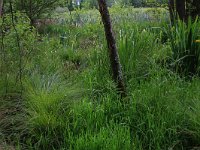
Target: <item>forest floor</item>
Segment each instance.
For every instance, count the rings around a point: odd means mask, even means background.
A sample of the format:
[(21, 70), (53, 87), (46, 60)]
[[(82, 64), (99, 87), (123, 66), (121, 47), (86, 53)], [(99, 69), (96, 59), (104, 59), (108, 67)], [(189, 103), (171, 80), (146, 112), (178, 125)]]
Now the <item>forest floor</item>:
[[(41, 23), (37, 30), (30, 30), (29, 24), (26, 25), (25, 20), (18, 21), (16, 27), (19, 32), (20, 40), (20, 45), (23, 49), (23, 57), (19, 58), (15, 32), (11, 29), (4, 39), (4, 46), (7, 53), (6, 61), (2, 61), (2, 66), (6, 66), (0, 80), (0, 149), (5, 150), (4, 146), (9, 142), (7, 149), (12, 150), (14, 144), (15, 150), (122, 150), (181, 150), (199, 149), (200, 143), (200, 80), (197, 75), (191, 78), (183, 77), (173, 69), (173, 51), (170, 43), (169, 28), (169, 16), (167, 10), (159, 8), (136, 9), (131, 7), (125, 8), (116, 7), (110, 9), (113, 27), (127, 90), (128, 105), (122, 102), (111, 76), (109, 60), (103, 27), (98, 10), (76, 10), (69, 16), (69, 12), (53, 14), (52, 18), (45, 23)], [(23, 64), (22, 79), (19, 83), (19, 64), (21, 58)]]

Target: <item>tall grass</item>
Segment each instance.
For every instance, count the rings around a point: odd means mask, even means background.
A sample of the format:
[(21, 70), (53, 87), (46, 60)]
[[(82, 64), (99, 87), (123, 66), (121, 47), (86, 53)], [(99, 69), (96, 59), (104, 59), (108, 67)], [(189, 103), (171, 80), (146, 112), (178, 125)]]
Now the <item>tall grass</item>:
[[(24, 91), (20, 103), (16, 100), (13, 91), (16, 91), (13, 80), (9, 84), (10, 91), (6, 100), (1, 94), (5, 91), (1, 89), (0, 104), (0, 133), (4, 138), (1, 140), (14, 144), (18, 149), (59, 150), (91, 150), (95, 149), (104, 150), (127, 150), (131, 149), (136, 150), (144, 150), (190, 149), (199, 146), (200, 142), (199, 107), (200, 107), (199, 78), (194, 78), (190, 81), (184, 80), (164, 65), (157, 62), (164, 60), (172, 55), (178, 57), (179, 55), (175, 49), (190, 48), (187, 43), (181, 43), (180, 40), (189, 36), (189, 28), (180, 23), (181, 28), (174, 28), (178, 32), (169, 34), (170, 42), (174, 37), (174, 49), (170, 49), (170, 43), (166, 40), (162, 41), (163, 34), (161, 25), (163, 22), (156, 21), (148, 23), (141, 19), (142, 24), (134, 22), (130, 20), (120, 20), (123, 16), (130, 17), (127, 13), (130, 8), (124, 10), (125, 12), (118, 16), (118, 11), (122, 9), (110, 10), (116, 18), (113, 20), (114, 26), (114, 32), (116, 36), (119, 53), (127, 88), (127, 97), (130, 101), (129, 105), (125, 105), (121, 103), (120, 98), (116, 93), (115, 85), (111, 77), (107, 48), (101, 24), (92, 22), (92, 18), (98, 19), (95, 11), (83, 12), (86, 18), (91, 15), (91, 20), (84, 20), (84, 25), (72, 27), (70, 24), (66, 23), (66, 27), (57, 25), (48, 26), (45, 31), (50, 35), (36, 42), (37, 47), (31, 54), (32, 58), (28, 60), (25, 68), (23, 80)], [(191, 24), (192, 33), (197, 31), (195, 25)], [(65, 36), (64, 41), (61, 42), (60, 35)], [(9, 114), (3, 113), (3, 120), (1, 114), (8, 109)], [(1, 79), (0, 87), (4, 87), (4, 83)], [(75, 67), (76, 63), (80, 63), (79, 69)], [(192, 50), (197, 43), (192, 42)], [(196, 33), (192, 40), (197, 38)]]
[(179, 73), (183, 76), (192, 76), (198, 74), (199, 74), (199, 65), (200, 49), (200, 45), (197, 43), (194, 42), (199, 39), (200, 32), (199, 31), (200, 22), (198, 21), (198, 17), (193, 23), (191, 18), (190, 17), (186, 23), (180, 20), (177, 20), (172, 28), (168, 30), (168, 34), (172, 50), (173, 54), (172, 55), (173, 60), (172, 67), (174, 67), (175, 71)]

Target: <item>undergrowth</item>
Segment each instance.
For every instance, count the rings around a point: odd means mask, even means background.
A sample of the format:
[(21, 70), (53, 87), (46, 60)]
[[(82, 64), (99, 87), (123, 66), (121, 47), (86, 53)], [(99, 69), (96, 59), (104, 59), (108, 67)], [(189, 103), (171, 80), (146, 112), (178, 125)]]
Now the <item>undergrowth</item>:
[[(200, 111), (199, 76), (193, 76), (191, 80), (187, 80), (178, 73), (169, 67), (174, 57), (182, 57), (179, 53), (175, 56), (175, 50), (181, 50), (181, 42), (187, 42), (181, 39), (184, 25), (180, 24), (182, 28), (178, 28), (174, 36), (169, 36), (165, 31), (169, 28), (163, 29), (162, 24), (167, 23), (163, 13), (146, 9), (142, 11), (128, 8), (118, 17), (119, 8), (112, 8), (111, 13), (113, 17), (114, 32), (117, 39), (117, 45), (123, 70), (127, 91), (127, 96), (128, 104), (122, 103), (116, 91), (115, 85), (111, 78), (109, 62), (102, 24), (99, 24), (96, 12), (87, 11), (82, 14), (84, 20), (80, 20), (79, 12), (70, 16), (73, 22), (64, 22), (42, 28), (39, 31), (44, 34), (39, 35), (35, 30), (30, 31), (26, 24), (26, 30), (20, 30), (21, 45), (24, 49), (24, 54), (22, 58), (13, 50), (17, 50), (17, 41), (14, 39), (15, 35), (12, 29), (5, 31), (4, 40), (4, 47), (6, 59), (1, 59), (0, 98), (0, 149), (4, 142), (9, 146), (13, 146), (17, 149), (56, 150), (119, 150), (124, 149), (143, 150), (191, 149), (200, 145), (200, 125), (199, 121)], [(23, 59), (23, 69), (21, 81), (19, 83), (19, 71), (16, 64), (19, 64), (19, 59)], [(127, 15), (129, 11), (133, 11), (134, 16)], [(22, 22), (17, 22), (19, 26), (23, 26)], [(12, 45), (8, 42), (12, 39)], [(175, 43), (173, 48), (171, 43)], [(162, 16), (161, 20), (158, 15)], [(145, 15), (148, 12), (152, 13)]]

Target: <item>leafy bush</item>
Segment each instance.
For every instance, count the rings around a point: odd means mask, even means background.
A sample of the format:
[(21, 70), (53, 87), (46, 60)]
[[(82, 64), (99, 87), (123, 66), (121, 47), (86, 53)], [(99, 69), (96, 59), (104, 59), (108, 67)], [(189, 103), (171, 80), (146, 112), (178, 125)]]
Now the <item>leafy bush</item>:
[[(59, 1), (55, 0), (50, 0), (46, 1), (42, 0), (37, 0), (31, 1), (27, 0), (19, 1), (21, 0), (17, 0), (10, 3), (15, 7), (13, 7), (15, 11), (19, 11), (23, 12), (28, 16), (32, 23), (33, 23), (33, 21), (42, 15), (46, 13), (51, 11), (54, 8), (59, 5)], [(4, 6), (5, 4), (5, 10), (6, 12), (10, 12), (11, 11), (9, 5), (10, 5), (9, 3), (11, 2), (5, 1)]]
[(32, 59), (30, 56), (31, 53), (37, 51), (37, 47), (35, 47), (35, 46), (37, 39), (37, 34), (34, 28), (31, 28), (29, 24), (29, 20), (27, 16), (23, 14), (19, 13), (15, 13), (13, 17), (14, 18), (12, 21), (12, 17), (10, 14), (4, 15), (4, 17), (1, 25), (2, 31), (2, 42), (0, 43), (2, 48), (2, 59), (0, 60), (2, 65), (1, 69), (4, 73), (5, 78), (3, 79), (7, 78), (9, 81), (9, 77), (11, 77), (11, 80), (15, 78), (16, 78), (16, 82), (19, 81), (19, 76), (24, 74), (24, 70), (27, 63)]

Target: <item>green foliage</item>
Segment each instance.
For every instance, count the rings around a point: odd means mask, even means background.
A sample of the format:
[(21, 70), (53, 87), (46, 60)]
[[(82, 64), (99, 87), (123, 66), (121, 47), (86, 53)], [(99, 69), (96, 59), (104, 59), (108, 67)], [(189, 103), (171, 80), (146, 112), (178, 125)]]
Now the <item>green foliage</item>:
[(89, 9), (94, 8), (98, 8), (98, 1), (96, 0), (97, 1), (93, 0), (85, 0), (82, 2), (81, 3), (82, 8)]
[[(47, 0), (49, 1), (43, 0), (32, 0), (34, 1), (26, 0), (14, 0), (16, 1), (11, 1), (11, 3), (14, 7), (15, 12), (16, 11), (20, 11), (26, 13), (26, 14), (31, 20), (32, 22), (35, 18), (36, 19), (45, 13), (52, 11), (55, 7), (59, 5), (59, 1), (55, 0)], [(4, 5), (8, 7), (5, 7), (5, 9), (8, 13), (9, 12), (11, 11), (9, 5), (11, 4), (9, 4), (10, 2), (6, 0)]]
[(160, 6), (165, 5), (167, 4), (167, 0), (117, 0), (114, 2), (122, 6), (133, 6), (137, 8), (138, 7), (156, 7)]
[[(129, 26), (125, 23), (124, 25), (120, 31), (119, 50), (120, 59), (123, 67), (126, 78), (129, 80), (132, 78), (145, 78), (149, 73), (149, 68), (151, 68), (154, 51), (152, 50), (156, 50), (159, 44), (155, 44), (156, 42), (155, 35), (151, 33), (148, 29), (144, 29), (141, 31), (137, 25), (133, 26)], [(126, 62), (128, 61), (129, 63)]]
[(196, 17), (200, 15), (200, 2), (199, 4), (198, 0), (194, 0), (192, 1), (186, 1), (187, 5), (187, 14), (191, 16), (193, 20), (194, 18), (194, 21)]
[(20, 75), (23, 76), (25, 67), (27, 62), (28, 62), (32, 59), (30, 56), (31, 53), (36, 50), (35, 44), (37, 40), (37, 35), (35, 29), (30, 27), (28, 18), (26, 15), (19, 13), (15, 13), (13, 17), (13, 21), (12, 18), (10, 14), (6, 15), (2, 18), (2, 22), (1, 27), (2, 31), (0, 47), (2, 48), (1, 51), (1, 64), (0, 68), (2, 75), (2, 79), (1, 77), (2, 82), (5, 82), (5, 89), (7, 88), (6, 83), (10, 80), (12, 81), (15, 77), (16, 87), (19, 83), (21, 79), (20, 80)]
[(129, 131), (125, 127), (118, 125), (117, 125), (114, 124), (109, 127), (105, 128), (101, 128), (99, 132), (95, 135), (92, 134), (94, 133), (88, 133), (81, 136), (76, 140), (76, 143), (74, 149), (81, 150), (91, 150), (98, 149), (96, 150), (102, 149), (100, 150), (115, 149), (130, 149), (130, 145), (129, 140), (130, 142)]
[[(167, 4), (167, 0), (106, 0), (107, 4), (109, 7), (113, 7), (113, 6), (115, 7), (116, 5), (122, 7), (134, 6), (135, 7), (155, 7), (162, 6)], [(91, 9), (96, 8), (96, 9), (98, 8), (98, 4), (97, 0), (80, 0), (80, 6), (77, 5), (75, 0), (73, 3), (72, 0), (70, 0), (66, 2), (68, 2), (68, 7), (71, 11), (72, 10), (78, 7), (82, 9)]]
[(173, 54), (172, 53), (173, 60), (172, 64), (175, 70), (176, 71), (182, 75), (185, 76), (191, 76), (195, 75), (199, 73), (199, 63), (200, 51), (200, 47), (199, 43), (194, 42), (199, 39), (199, 28), (198, 30), (199, 25), (198, 18), (193, 24), (191, 19), (190, 17), (187, 24), (183, 22), (180, 20), (176, 21), (174, 27), (173, 27), (169, 30), (168, 31), (169, 38)]
[[(170, 30), (177, 31), (167, 35), (163, 30), (163, 24), (168, 23), (166, 10), (150, 8), (139, 9), (129, 7), (123, 8), (116, 6), (110, 9), (114, 32), (116, 39), (127, 87), (127, 97), (124, 99), (130, 102), (125, 104), (116, 93), (116, 87), (111, 77), (107, 47), (100, 18), (97, 10), (78, 10), (69, 14), (60, 14), (61, 21), (54, 25), (45, 26), (39, 29), (41, 36), (29, 25), (27, 17), (21, 14), (16, 14), (14, 22), (20, 38), (20, 47), (25, 55), (23, 55), (23, 70), (22, 83), (23, 87), (22, 96), (19, 90), (21, 85), (16, 83), (16, 77), (18, 73), (19, 54), (16, 39), (16, 32), (13, 28), (9, 15), (5, 17), (3, 26), (4, 52), (7, 59), (1, 59), (1, 75), (5, 75), (0, 80), (0, 143), (4, 142), (14, 145), (16, 149), (61, 150), (86, 150), (101, 149), (106, 150), (131, 149), (135, 150), (170, 149), (190, 149), (199, 145), (200, 133), (199, 117), (200, 81), (198, 77), (192, 79), (188, 81), (184, 80), (166, 66), (169, 57), (176, 55), (171, 45), (180, 50), (187, 45), (191, 45), (180, 41), (188, 36), (189, 31), (195, 32), (193, 39), (197, 39), (197, 23), (187, 27), (180, 23)], [(191, 41), (193, 46), (197, 47), (198, 43)]]

